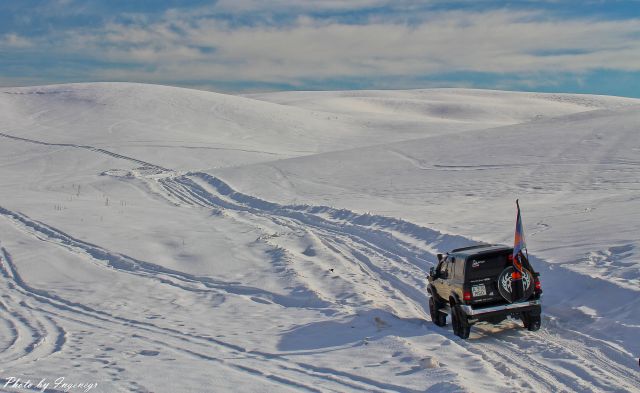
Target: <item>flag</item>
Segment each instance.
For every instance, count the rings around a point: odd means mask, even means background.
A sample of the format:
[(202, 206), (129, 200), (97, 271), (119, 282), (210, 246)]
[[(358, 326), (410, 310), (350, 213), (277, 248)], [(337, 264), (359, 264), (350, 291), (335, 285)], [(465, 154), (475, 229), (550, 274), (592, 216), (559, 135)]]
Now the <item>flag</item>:
[(521, 213), (518, 200), (516, 200), (517, 209), (517, 213), (515, 233), (514, 241), (513, 256), (513, 262), (514, 268), (518, 273), (522, 274), (522, 264), (521, 257), (525, 255), (523, 255), (523, 251), (526, 251), (526, 246), (523, 228), (522, 222)]
[(518, 201), (516, 199), (517, 211), (516, 223), (513, 252), (513, 258), (512, 258), (514, 270), (512, 277), (512, 300), (516, 301), (521, 299), (524, 293), (522, 278), (523, 270), (523, 260), (526, 260), (525, 254), (526, 250), (526, 246), (522, 222), (521, 213)]

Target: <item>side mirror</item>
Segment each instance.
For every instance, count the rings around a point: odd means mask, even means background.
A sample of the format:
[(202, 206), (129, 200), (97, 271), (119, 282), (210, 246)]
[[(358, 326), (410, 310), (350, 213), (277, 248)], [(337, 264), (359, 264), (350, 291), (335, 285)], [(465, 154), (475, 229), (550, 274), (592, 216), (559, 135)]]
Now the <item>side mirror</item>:
[(443, 254), (439, 253), (437, 255), (437, 259), (439, 262), (442, 261)]

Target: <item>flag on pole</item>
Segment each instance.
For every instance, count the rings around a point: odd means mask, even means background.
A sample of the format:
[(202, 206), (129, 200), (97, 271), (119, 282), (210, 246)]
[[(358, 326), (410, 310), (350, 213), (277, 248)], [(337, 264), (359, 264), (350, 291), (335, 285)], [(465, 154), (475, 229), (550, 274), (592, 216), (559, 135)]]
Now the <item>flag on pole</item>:
[(517, 209), (517, 213), (515, 233), (514, 241), (513, 258), (513, 262), (515, 270), (522, 275), (522, 262), (521, 260), (522, 252), (526, 250), (526, 246), (523, 228), (522, 222), (521, 213), (518, 200), (516, 200)]
[(523, 261), (525, 258), (526, 246), (522, 222), (521, 213), (518, 200), (516, 200), (517, 210), (516, 226), (515, 231), (513, 254), (513, 264), (514, 270), (512, 274), (512, 301), (518, 301), (523, 297), (524, 291), (522, 279), (523, 269)]

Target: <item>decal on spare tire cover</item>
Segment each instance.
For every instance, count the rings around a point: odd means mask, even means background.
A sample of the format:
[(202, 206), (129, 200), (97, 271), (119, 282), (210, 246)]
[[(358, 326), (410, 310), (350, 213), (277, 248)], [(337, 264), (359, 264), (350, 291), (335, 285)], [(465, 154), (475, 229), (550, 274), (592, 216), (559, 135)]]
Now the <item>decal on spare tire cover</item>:
[[(509, 266), (503, 270), (499, 276), (498, 281), (498, 288), (501, 295), (506, 301), (512, 302), (511, 294), (512, 290), (512, 274), (514, 270), (513, 266)], [(533, 290), (533, 285), (532, 275), (527, 269), (523, 269), (522, 279), (524, 288), (524, 295), (522, 299), (517, 299), (520, 300), (527, 298), (532, 294)]]

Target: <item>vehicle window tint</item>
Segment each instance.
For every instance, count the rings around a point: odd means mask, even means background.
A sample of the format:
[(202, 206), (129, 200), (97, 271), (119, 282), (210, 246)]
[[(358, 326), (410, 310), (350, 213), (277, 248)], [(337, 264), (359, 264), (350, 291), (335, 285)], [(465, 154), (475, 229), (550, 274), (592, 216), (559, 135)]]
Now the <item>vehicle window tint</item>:
[(440, 262), (437, 269), (438, 275), (442, 275), (442, 274), (446, 269), (445, 270), (446, 265), (444, 260), (443, 262)]
[(466, 275), (468, 280), (479, 279), (487, 277), (494, 277), (499, 275), (505, 267), (510, 265), (508, 258), (509, 253), (503, 253), (494, 254), (487, 254), (470, 257), (469, 258), (466, 265), (467, 273)]
[(447, 273), (447, 278), (451, 278), (451, 257), (447, 257), (442, 265), (442, 271)]
[(455, 263), (455, 278), (458, 279), (463, 279), (464, 267), (464, 259), (462, 258), (456, 258)]

